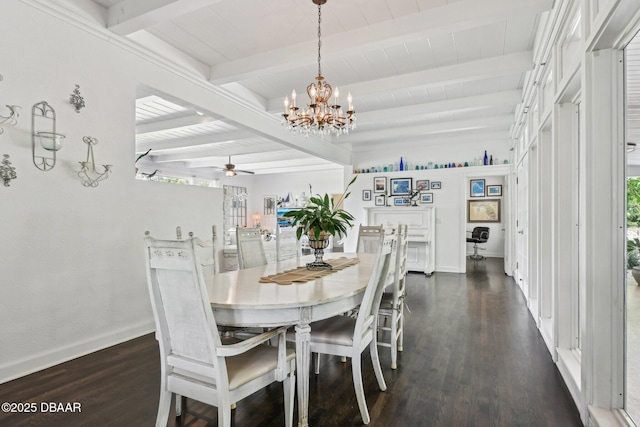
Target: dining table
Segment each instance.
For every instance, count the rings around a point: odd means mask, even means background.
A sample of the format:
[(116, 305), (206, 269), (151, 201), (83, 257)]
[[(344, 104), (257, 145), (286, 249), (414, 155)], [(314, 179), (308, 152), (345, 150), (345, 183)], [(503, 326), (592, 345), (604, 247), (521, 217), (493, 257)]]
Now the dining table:
[(298, 426), (305, 427), (309, 425), (308, 414), (309, 405), (310, 337), (312, 322), (328, 318), (347, 312), (360, 304), (374, 267), (375, 254), (363, 253), (334, 253), (324, 254), (325, 261), (342, 257), (359, 260), (355, 264), (303, 283), (282, 284), (271, 282), (263, 283), (265, 277), (290, 270), (314, 260), (313, 256), (301, 256), (299, 266), (296, 259), (287, 260), (241, 270), (218, 273), (205, 278), (210, 301), (216, 323), (225, 326), (270, 328), (280, 326), (294, 326), (297, 376)]

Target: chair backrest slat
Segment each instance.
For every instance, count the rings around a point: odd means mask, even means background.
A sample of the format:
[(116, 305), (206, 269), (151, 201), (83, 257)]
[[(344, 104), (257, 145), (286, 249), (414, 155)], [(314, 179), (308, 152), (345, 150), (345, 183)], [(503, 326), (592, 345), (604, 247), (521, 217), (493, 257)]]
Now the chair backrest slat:
[(357, 246), (356, 253), (376, 253), (383, 240), (385, 232), (382, 225), (374, 226), (366, 226), (360, 225), (359, 228)]
[(407, 267), (408, 241), (408, 227), (405, 223), (398, 226), (398, 230), (396, 244), (396, 252), (394, 276), (393, 289), (393, 293), (394, 301), (397, 301), (399, 297), (404, 296), (405, 290)]
[(146, 244), (146, 252), (148, 283), (157, 329), (158, 340), (161, 345), (161, 358), (172, 355), (210, 365), (212, 376), (217, 363), (215, 347), (220, 344), (214, 317), (210, 307), (200, 264), (196, 254), (194, 238), (180, 241), (157, 240), (147, 236), (145, 240)]
[(281, 261), (295, 258), (298, 264), (300, 263), (301, 244), (296, 235), (297, 227), (284, 227), (276, 226), (276, 247), (277, 261)]
[(373, 270), (366, 288), (356, 321), (354, 340), (354, 345), (370, 332), (368, 326), (374, 323), (378, 312), (383, 291), (386, 283), (391, 257), (392, 249), (396, 238), (395, 234), (383, 234), (383, 238), (382, 243), (379, 247), (377, 252)]
[(236, 236), (238, 263), (240, 269), (244, 269), (267, 264), (266, 254), (265, 253), (260, 230), (256, 228), (248, 228), (236, 227)]

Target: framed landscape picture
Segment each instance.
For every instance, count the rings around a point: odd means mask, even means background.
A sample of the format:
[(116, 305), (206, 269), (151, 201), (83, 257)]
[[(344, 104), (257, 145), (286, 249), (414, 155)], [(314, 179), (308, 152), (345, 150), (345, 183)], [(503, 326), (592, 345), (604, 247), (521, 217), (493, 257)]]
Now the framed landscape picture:
[(485, 197), (485, 180), (483, 179), (471, 179), (470, 182), (470, 197)]
[(412, 186), (412, 178), (395, 178), (391, 179), (390, 178), (391, 194), (393, 196), (402, 196), (411, 194)]
[(420, 203), (426, 204), (429, 203), (433, 203), (433, 193), (421, 193), (420, 196)]
[(485, 189), (487, 189), (487, 193), (486, 193), (488, 197), (494, 196), (502, 196), (502, 185), (490, 185)]
[(386, 193), (387, 179), (386, 177), (374, 177), (374, 188), (373, 192), (376, 193)]
[(487, 222), (501, 222), (500, 199), (485, 199), (481, 200), (468, 200), (468, 206), (467, 213), (469, 223)]
[(385, 201), (386, 197), (383, 195), (376, 195), (375, 198), (375, 206), (385, 206)]
[(405, 198), (401, 197), (398, 197), (394, 198), (394, 206), (405, 206), (409, 204), (409, 201)]
[(439, 181), (432, 181), (430, 186), (431, 188), (429, 189), (433, 190), (437, 189), (441, 189), (441, 182)]

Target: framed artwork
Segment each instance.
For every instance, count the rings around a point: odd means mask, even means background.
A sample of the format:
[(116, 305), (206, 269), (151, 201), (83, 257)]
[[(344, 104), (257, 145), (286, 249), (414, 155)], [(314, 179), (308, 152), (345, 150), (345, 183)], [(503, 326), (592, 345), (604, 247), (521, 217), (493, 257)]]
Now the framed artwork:
[(486, 189), (487, 189), (487, 195), (488, 197), (495, 196), (502, 196), (502, 185), (488, 185)]
[(398, 197), (394, 198), (394, 206), (406, 206), (410, 203), (409, 202), (406, 198), (402, 197)]
[(385, 201), (386, 197), (383, 195), (376, 195), (375, 198), (375, 205), (378, 206), (385, 206)]
[(441, 182), (439, 181), (432, 181), (430, 186), (431, 188), (429, 189), (433, 190), (437, 189), (441, 189)]
[(420, 196), (420, 203), (424, 203), (422, 204), (429, 203), (433, 203), (433, 193), (421, 193)]
[(387, 182), (387, 178), (385, 177), (374, 177), (374, 193), (386, 193)]
[(412, 178), (390, 178), (391, 194), (393, 196), (402, 196), (411, 194), (412, 186)]
[(370, 201), (371, 199), (372, 193), (371, 195), (371, 190), (363, 190), (362, 193), (362, 200), (365, 201)]
[(275, 215), (276, 211), (276, 196), (264, 196), (264, 207), (263, 214), (266, 215)]
[(500, 199), (485, 199), (481, 200), (468, 200), (468, 206), (467, 213), (469, 223), (486, 222), (501, 222)]
[(429, 180), (416, 180), (416, 184), (415, 189), (418, 191), (422, 191), (429, 190), (430, 188), (430, 184)]
[(470, 197), (485, 197), (485, 180), (483, 179), (471, 179), (470, 182)]

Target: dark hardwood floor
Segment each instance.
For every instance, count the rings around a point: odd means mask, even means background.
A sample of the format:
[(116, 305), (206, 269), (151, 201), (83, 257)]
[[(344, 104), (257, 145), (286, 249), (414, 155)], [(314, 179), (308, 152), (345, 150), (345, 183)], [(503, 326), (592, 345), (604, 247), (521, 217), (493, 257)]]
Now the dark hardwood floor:
[[(489, 259), (481, 262), (469, 262), (467, 275), (438, 273), (429, 278), (413, 273), (408, 276), (408, 307), (404, 351), (399, 355), (398, 370), (391, 371), (389, 349), (379, 348), (388, 389), (384, 393), (378, 390), (368, 354), (363, 355), (364, 386), (373, 426), (442, 426), (451, 427), (518, 426), (565, 427), (582, 425), (575, 407), (525, 305), (524, 298), (512, 279), (503, 274), (501, 259)], [(159, 355), (155, 337), (151, 334), (1, 385), (0, 402), (36, 403), (36, 413), (0, 413), (0, 426), (154, 426), (159, 393)], [(339, 358), (324, 356), (320, 375), (311, 374), (310, 393), (310, 424), (315, 427), (362, 425), (352, 384), (350, 362), (341, 363)], [(238, 426), (283, 426), (282, 385), (275, 384), (238, 403), (232, 423)], [(185, 413), (181, 419), (170, 418), (169, 426), (217, 426), (217, 409), (188, 399)], [(81, 404), (81, 412), (43, 412), (41, 405), (46, 402)]]

